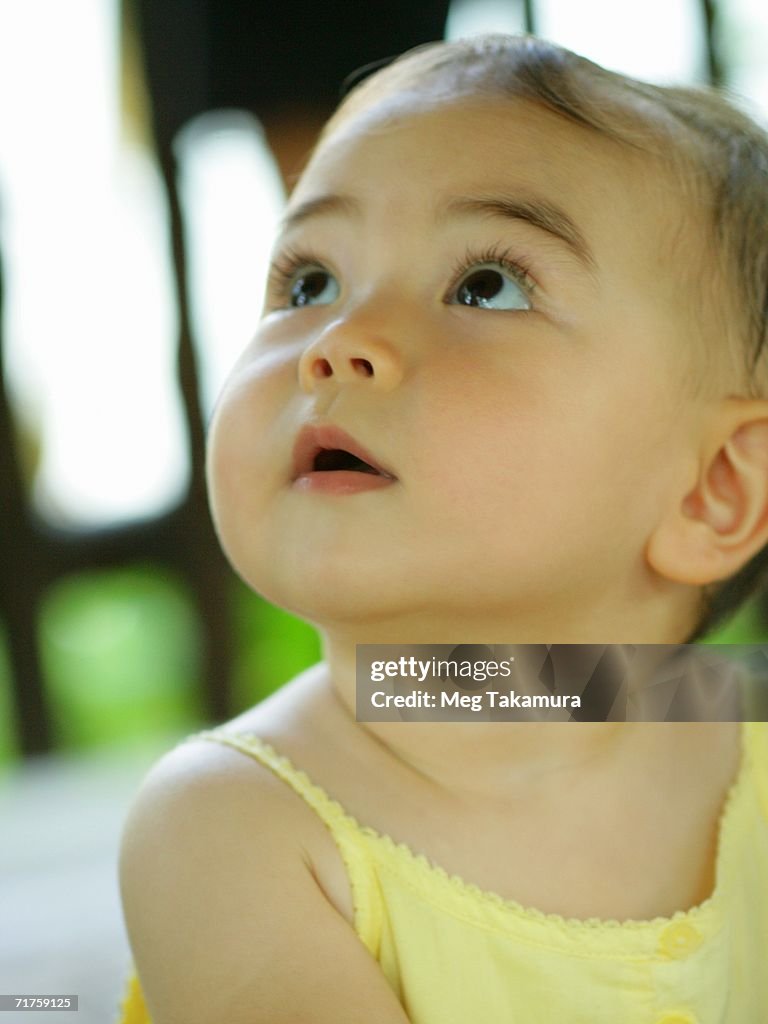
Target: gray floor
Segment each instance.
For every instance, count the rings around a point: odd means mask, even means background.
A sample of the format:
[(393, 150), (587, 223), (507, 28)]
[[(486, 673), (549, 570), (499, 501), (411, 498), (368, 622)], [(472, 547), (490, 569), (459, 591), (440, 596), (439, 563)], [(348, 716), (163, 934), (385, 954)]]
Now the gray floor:
[(0, 1024), (113, 1024), (131, 959), (120, 906), (116, 864), (120, 833), (129, 803), (146, 771), (157, 757), (174, 745), (176, 737), (166, 737), (141, 747), (93, 753), (76, 757), (56, 755), (36, 758), (0, 778), (0, 994), (79, 995), (79, 1012), (51, 1011), (0, 1012)]

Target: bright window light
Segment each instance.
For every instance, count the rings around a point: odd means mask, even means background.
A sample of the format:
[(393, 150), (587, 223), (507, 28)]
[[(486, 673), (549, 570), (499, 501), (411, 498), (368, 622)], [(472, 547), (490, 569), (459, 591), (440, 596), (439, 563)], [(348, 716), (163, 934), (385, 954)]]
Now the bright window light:
[(706, 80), (705, 41), (700, 0), (645, 0), (633, 3), (618, 3), (613, 0), (538, 0), (535, 5), (537, 33), (613, 70), (655, 82), (696, 82)]
[(499, 32), (514, 34), (525, 31), (524, 6), (522, 0), (454, 0), (450, 5), (446, 22), (445, 38), (450, 41), (486, 33)]
[(34, 494), (39, 511), (53, 520), (77, 526), (96, 525), (151, 514), (174, 500), (184, 488), (188, 472), (180, 405), (175, 383), (175, 322), (163, 201), (156, 170), (146, 155), (123, 146), (119, 128), (117, 7), (115, 0), (26, 0), (18, 4), (0, 4), (0, 167), (2, 238), (6, 284), (5, 336), (9, 389), (23, 431), (41, 449)]
[[(11, 396), (22, 431), (41, 450), (33, 497), (40, 512), (51, 520), (84, 527), (155, 514), (179, 498), (189, 477), (186, 443), (175, 369), (177, 326), (165, 200), (156, 164), (148, 154), (121, 141), (119, 125), (117, 7), (115, 0), (83, 0), (67, 5), (55, 0), (25, 0), (24, 4), (0, 6), (0, 96), (16, 98), (0, 109), (0, 193), (3, 207), (2, 238), (6, 277), (6, 357)], [(200, 359), (202, 399), (208, 415), (228, 370), (253, 333), (258, 318), (272, 233), (284, 201), (282, 186), (258, 124), (246, 113), (229, 112), (200, 118), (179, 137), (180, 184), (187, 236), (190, 300)]]
[(745, 106), (750, 114), (768, 128), (768, 62), (765, 57), (768, 52), (768, 6), (764, 0), (730, 0), (720, 5), (723, 34), (723, 54), (728, 67), (727, 79), (729, 88), (746, 100)]
[(181, 194), (188, 246), (191, 312), (200, 349), (204, 406), (209, 416), (225, 377), (254, 332), (259, 317), (273, 235), (285, 201), (282, 183), (258, 122), (244, 111), (220, 111), (203, 115), (185, 127), (176, 140)]

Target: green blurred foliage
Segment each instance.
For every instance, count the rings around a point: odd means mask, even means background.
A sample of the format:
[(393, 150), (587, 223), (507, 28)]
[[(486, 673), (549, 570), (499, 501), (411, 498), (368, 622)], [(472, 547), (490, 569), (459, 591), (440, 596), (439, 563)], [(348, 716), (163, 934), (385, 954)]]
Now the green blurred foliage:
[(197, 717), (196, 696), (199, 674), (197, 633), (193, 608), (184, 588), (171, 575), (150, 566), (138, 566), (114, 571), (78, 574), (54, 586), (49, 593), (42, 609), (39, 640), (44, 674), (50, 697), (55, 734), (62, 749), (81, 749), (120, 742), (148, 732), (176, 732)]
[[(53, 586), (43, 605), (39, 632), (39, 647), (58, 749), (72, 750), (146, 742), (149, 738), (174, 738), (206, 726), (199, 700), (201, 684), (200, 632), (193, 600), (181, 580), (164, 570), (147, 564), (119, 570), (78, 574)], [(232, 606), (236, 653), (232, 681), (236, 714), (260, 700), (321, 656), (315, 630), (255, 596), (232, 576)], [(0, 766), (19, 757), (15, 720), (11, 717), (11, 691), (6, 639), (0, 631)]]
[(12, 707), (10, 685), (10, 666), (8, 660), (7, 632), (4, 624), (0, 621), (0, 767), (18, 756), (18, 746), (16, 740), (16, 724), (15, 719), (12, 715)]
[(768, 643), (768, 624), (760, 611), (759, 601), (754, 600), (747, 603), (723, 626), (709, 634), (701, 643), (710, 644), (757, 644)]
[(234, 699), (237, 709), (244, 710), (269, 695), (284, 683), (321, 658), (319, 637), (313, 628), (259, 597), (238, 580), (234, 580), (234, 615), (237, 649), (234, 668), (233, 687)]

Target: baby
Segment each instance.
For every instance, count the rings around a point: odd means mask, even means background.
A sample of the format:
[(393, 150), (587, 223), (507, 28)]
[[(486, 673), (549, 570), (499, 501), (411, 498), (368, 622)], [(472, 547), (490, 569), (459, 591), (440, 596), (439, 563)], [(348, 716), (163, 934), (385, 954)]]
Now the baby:
[(262, 320), (220, 397), (209, 437), (209, 486), (217, 531), (232, 565), (251, 588), (319, 628), (325, 658), (265, 701), (217, 729), (191, 737), (154, 765), (132, 806), (121, 849), (121, 887), (136, 969), (123, 1019), (161, 1024), (566, 1024), (760, 1024), (768, 1019), (768, 730), (764, 723), (357, 722), (354, 662), (357, 644), (677, 644), (697, 639), (739, 604), (757, 581), (768, 530), (768, 369), (763, 350), (768, 276), (768, 139), (743, 115), (710, 91), (642, 85), (535, 38), (490, 36), (413, 50), (356, 86), (329, 122), (288, 203), (275, 251)]

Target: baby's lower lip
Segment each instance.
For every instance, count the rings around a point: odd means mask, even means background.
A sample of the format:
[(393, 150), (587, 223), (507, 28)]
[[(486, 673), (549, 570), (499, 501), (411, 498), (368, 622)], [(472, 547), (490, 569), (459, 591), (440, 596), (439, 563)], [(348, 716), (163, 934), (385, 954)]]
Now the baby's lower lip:
[(334, 470), (336, 471), (309, 472), (297, 477), (293, 482), (293, 487), (298, 490), (308, 492), (343, 495), (384, 488), (394, 483), (394, 478), (386, 476), (347, 470)]

